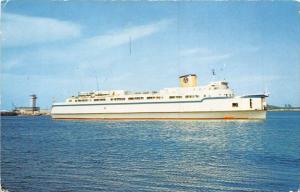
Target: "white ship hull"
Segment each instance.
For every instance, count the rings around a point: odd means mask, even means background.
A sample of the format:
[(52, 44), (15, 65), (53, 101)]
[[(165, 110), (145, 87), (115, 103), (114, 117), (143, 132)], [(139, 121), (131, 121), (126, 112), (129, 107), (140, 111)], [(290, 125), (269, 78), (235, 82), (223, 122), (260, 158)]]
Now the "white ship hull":
[[(248, 98), (238, 97), (236, 98), (210, 98), (199, 100), (189, 101), (155, 102), (133, 102), (113, 103), (109, 102), (100, 104), (90, 103), (73, 105), (64, 103), (58, 103), (53, 105), (51, 113), (53, 119), (89, 119), (112, 120), (185, 120), (227, 119), (266, 119), (266, 112), (264, 109), (264, 99), (261, 97), (254, 97)], [(233, 106), (233, 103), (238, 103), (238, 106)], [(251, 99), (251, 105), (249, 104)]]
[(148, 112), (132, 113), (85, 113), (63, 114), (52, 114), (52, 119), (80, 119), (85, 120), (83, 119), (98, 120), (96, 119), (103, 120), (199, 120), (222, 119), (228, 119), (226, 120), (235, 119), (266, 119), (266, 111), (262, 110), (260, 111), (256, 111), (250, 110), (252, 111), (222, 111), (200, 112), (167, 112), (163, 113), (159, 112), (146, 113)]

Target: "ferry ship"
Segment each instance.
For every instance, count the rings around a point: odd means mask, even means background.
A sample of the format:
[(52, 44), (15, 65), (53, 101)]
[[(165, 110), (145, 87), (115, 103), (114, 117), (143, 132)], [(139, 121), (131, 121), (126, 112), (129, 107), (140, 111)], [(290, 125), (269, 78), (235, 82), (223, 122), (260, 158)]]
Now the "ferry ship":
[(267, 94), (259, 94), (240, 96), (235, 96), (234, 92), (229, 86), (228, 81), (216, 81), (204, 86), (198, 86), (196, 74), (187, 74), (179, 77), (179, 81), (180, 87), (170, 88), (164, 88), (159, 91), (141, 92), (132, 92), (121, 90), (81, 92), (78, 95), (67, 98), (65, 102), (59, 103), (53, 103), (51, 113), (52, 119), (88, 119), (111, 120), (197, 120), (220, 119), (266, 119), (266, 100)]

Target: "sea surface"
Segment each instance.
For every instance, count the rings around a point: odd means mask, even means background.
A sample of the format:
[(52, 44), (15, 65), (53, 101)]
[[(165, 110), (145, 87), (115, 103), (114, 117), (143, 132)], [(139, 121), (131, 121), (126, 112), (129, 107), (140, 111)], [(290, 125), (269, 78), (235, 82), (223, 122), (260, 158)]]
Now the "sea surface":
[(237, 191), (297, 191), (300, 183), (300, 112), (268, 112), (266, 121), (111, 121), (58, 121), (46, 116), (32, 117), (2, 117), (1, 124), (1, 182), (9, 192), (25, 192), (118, 191)]

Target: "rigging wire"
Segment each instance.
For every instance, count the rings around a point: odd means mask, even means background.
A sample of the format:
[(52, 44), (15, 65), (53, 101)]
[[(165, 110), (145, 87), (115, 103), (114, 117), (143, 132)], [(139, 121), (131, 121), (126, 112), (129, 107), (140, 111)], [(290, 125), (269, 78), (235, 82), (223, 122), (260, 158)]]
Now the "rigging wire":
[(176, 66), (177, 70), (177, 76), (180, 76), (181, 72), (181, 63), (180, 46), (180, 36), (179, 23), (180, 17), (179, 19), (180, 7), (180, 3), (181, 2), (177, 1), (176, 6), (176, 41), (177, 57), (177, 62)]

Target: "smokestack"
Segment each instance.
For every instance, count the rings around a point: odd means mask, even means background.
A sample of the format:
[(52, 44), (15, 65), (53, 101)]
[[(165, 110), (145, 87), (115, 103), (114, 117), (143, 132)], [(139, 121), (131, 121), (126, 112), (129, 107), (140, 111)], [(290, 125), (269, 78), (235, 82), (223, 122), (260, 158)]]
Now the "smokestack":
[(180, 87), (196, 87), (197, 85), (197, 76), (194, 74), (187, 74), (189, 75), (184, 75), (179, 77), (180, 83)]

